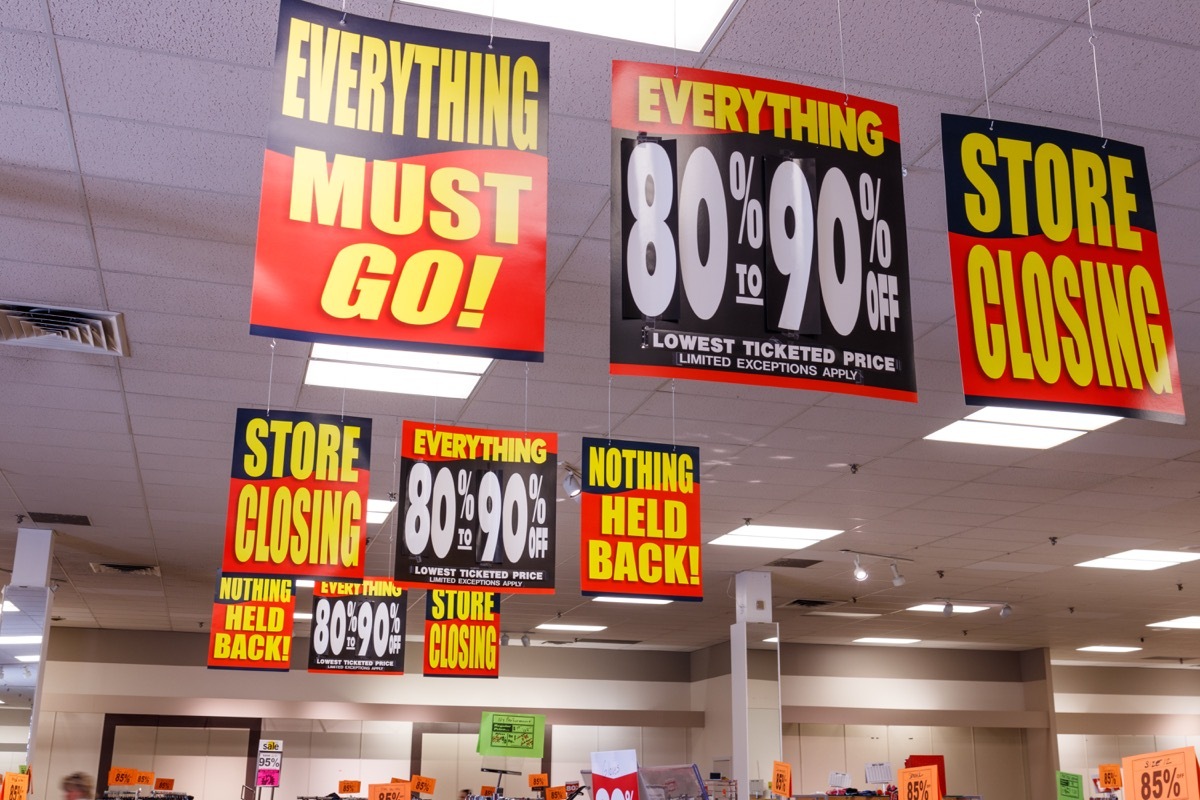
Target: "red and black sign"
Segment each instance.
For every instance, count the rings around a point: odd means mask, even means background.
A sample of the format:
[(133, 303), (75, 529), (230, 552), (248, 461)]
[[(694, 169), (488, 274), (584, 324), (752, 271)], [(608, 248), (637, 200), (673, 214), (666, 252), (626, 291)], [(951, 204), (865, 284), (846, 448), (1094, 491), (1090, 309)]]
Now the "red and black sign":
[(1144, 151), (1132, 144), (1051, 128), (943, 114), (942, 121), (949, 241), (964, 389), (967, 403), (1090, 412), (1184, 423), (1184, 409)]
[(614, 61), (612, 107), (611, 368), (612, 373), (675, 377), (831, 391), (910, 401), (916, 400), (898, 114), (895, 106), (859, 97), (745, 75)]
[(294, 0), (282, 0), (275, 63), (273, 104), (265, 158), (251, 310), (251, 333), (301, 340), (456, 353), (541, 361), (544, 329), (549, 77), (548, 44), (462, 34), (382, 22)]

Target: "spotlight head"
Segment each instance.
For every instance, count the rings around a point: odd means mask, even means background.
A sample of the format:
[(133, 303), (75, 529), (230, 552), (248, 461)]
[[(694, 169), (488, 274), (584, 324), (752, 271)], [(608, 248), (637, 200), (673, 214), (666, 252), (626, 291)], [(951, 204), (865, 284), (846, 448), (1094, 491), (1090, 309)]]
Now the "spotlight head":
[(500, 638), (500, 642), (501, 646), (506, 646), (509, 644), (510, 638), (507, 633), (502, 633)]
[(954, 609), (953, 605), (948, 599), (945, 604), (942, 612), (944, 616), (950, 616), (954, 613)]
[(580, 478), (573, 471), (568, 469), (562, 483), (563, 489), (569, 498), (576, 498), (582, 493), (582, 486)]
[(1012, 609), (1010, 605), (1005, 603), (1000, 610), (999, 615), (1002, 618), (1008, 618), (1012, 613)]
[(893, 586), (898, 587), (902, 586), (906, 583), (906, 579), (899, 571), (896, 563), (892, 562), (890, 565), (890, 569), (892, 576), (892, 580)]
[(868, 579), (869, 576), (866, 570), (861, 566), (860, 557), (856, 554), (854, 561), (854, 569), (853, 574), (856, 581), (862, 582)]
[(527, 634), (523, 634), (520, 640), (523, 647), (529, 647), (531, 642), (530, 643), (530, 638)]

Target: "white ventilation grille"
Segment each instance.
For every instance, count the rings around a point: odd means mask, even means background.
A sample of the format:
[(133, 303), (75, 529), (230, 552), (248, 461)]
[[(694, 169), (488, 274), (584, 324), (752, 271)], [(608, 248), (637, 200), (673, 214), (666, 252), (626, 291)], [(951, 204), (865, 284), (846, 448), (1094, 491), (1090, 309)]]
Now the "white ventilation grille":
[(156, 565), (132, 564), (106, 563), (99, 563), (93, 562), (89, 564), (94, 573), (104, 573), (130, 575), (153, 576), (161, 576), (160, 567)]
[(79, 352), (99, 353), (117, 356), (126, 356), (130, 354), (122, 313), (114, 312), (32, 305), (0, 300), (0, 343), (38, 347)]

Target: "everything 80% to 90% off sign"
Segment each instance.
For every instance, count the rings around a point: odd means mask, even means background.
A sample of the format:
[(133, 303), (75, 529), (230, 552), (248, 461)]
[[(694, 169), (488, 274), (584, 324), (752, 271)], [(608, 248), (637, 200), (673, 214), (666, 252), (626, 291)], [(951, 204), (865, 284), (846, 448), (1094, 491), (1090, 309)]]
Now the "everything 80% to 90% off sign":
[(404, 607), (400, 602), (372, 602), (368, 600), (318, 598), (315, 603), (311, 635), (314, 653), (319, 656), (331, 655), (336, 657), (346, 653), (362, 657), (381, 658), (400, 651), (403, 636), (402, 631)]
[(473, 471), (465, 468), (438, 467), (435, 471), (426, 461), (412, 464), (407, 483), (408, 506), (404, 526), (406, 547), (411, 555), (424, 555), (431, 545), (435, 557), (444, 558), (452, 549), (467, 550), (477, 549), (474, 537), (476, 526), (483, 539), (477, 555), (480, 563), (496, 563), (501, 541), (506, 564), (519, 564), (527, 551), (529, 560), (546, 557), (549, 548), (548, 505), (543, 493), (545, 482), (542, 474), (510, 474), (502, 487), (500, 478), (495, 472), (485, 471), (480, 479), (477, 491), (473, 491)]
[[(736, 240), (760, 252), (767, 236), (777, 271), (789, 279), (778, 318), (769, 321), (773, 329), (799, 331), (805, 307), (815, 243), (824, 309), (838, 334), (850, 335), (857, 325), (865, 282), (868, 320), (872, 330), (895, 332), (899, 313), (897, 276), (869, 269), (864, 275), (858, 216), (871, 225), (868, 263), (887, 271), (892, 261), (892, 241), (889, 223), (881, 218), (882, 181), (864, 172), (860, 176), (857, 202), (844, 171), (832, 167), (822, 179), (815, 212), (812, 193), (800, 163), (784, 159), (774, 169), (767, 203), (765, 232), (763, 204), (749, 190), (757, 159), (734, 151), (728, 165), (728, 194), (741, 204)], [(643, 317), (657, 317), (666, 311), (676, 288), (676, 243), (667, 222), (674, 201), (674, 172), (666, 149), (657, 141), (641, 141), (631, 150), (624, 191), (635, 221), (629, 231), (626, 255), (627, 280), (634, 301)], [(679, 262), (684, 292), (697, 318), (711, 319), (724, 303), (730, 234), (720, 222), (727, 216), (724, 179), (712, 150), (700, 146), (689, 156), (679, 188)], [(737, 286), (736, 303), (763, 306), (764, 278), (760, 264), (736, 262)], [(839, 280), (835, 255), (836, 231), (840, 227), (844, 244), (843, 275)], [(701, 215), (708, 213), (707, 242), (702, 242)], [(707, 259), (701, 255), (706, 243)]]

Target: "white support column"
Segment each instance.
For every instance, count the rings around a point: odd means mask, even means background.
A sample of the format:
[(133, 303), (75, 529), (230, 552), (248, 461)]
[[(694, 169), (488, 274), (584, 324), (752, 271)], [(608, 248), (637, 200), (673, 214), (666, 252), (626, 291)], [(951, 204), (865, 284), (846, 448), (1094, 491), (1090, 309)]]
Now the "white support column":
[[(772, 622), (771, 577), (770, 572), (741, 572), (735, 576), (735, 622), (730, 629), (732, 729), (732, 778), (737, 781), (738, 800), (747, 800), (750, 796), (750, 777), (770, 780), (771, 761), (782, 759), (782, 732), (780, 712), (778, 646), (764, 645), (772, 652), (756, 652), (764, 649), (763, 638), (770, 634), (778, 635), (778, 627)], [(759, 684), (752, 690), (752, 676)], [(774, 687), (767, 686), (773, 679)]]
[(40, 642), (37, 646), (39, 661), (21, 668), (35, 674), (33, 680), (30, 724), (25, 764), (32, 765), (40, 710), (40, 701), (48, 643), (53, 592), (50, 582), (54, 530), (19, 527), (11, 580), (3, 590), (3, 597), (7, 607), (0, 611), (0, 636), (29, 636), (40, 635)]

